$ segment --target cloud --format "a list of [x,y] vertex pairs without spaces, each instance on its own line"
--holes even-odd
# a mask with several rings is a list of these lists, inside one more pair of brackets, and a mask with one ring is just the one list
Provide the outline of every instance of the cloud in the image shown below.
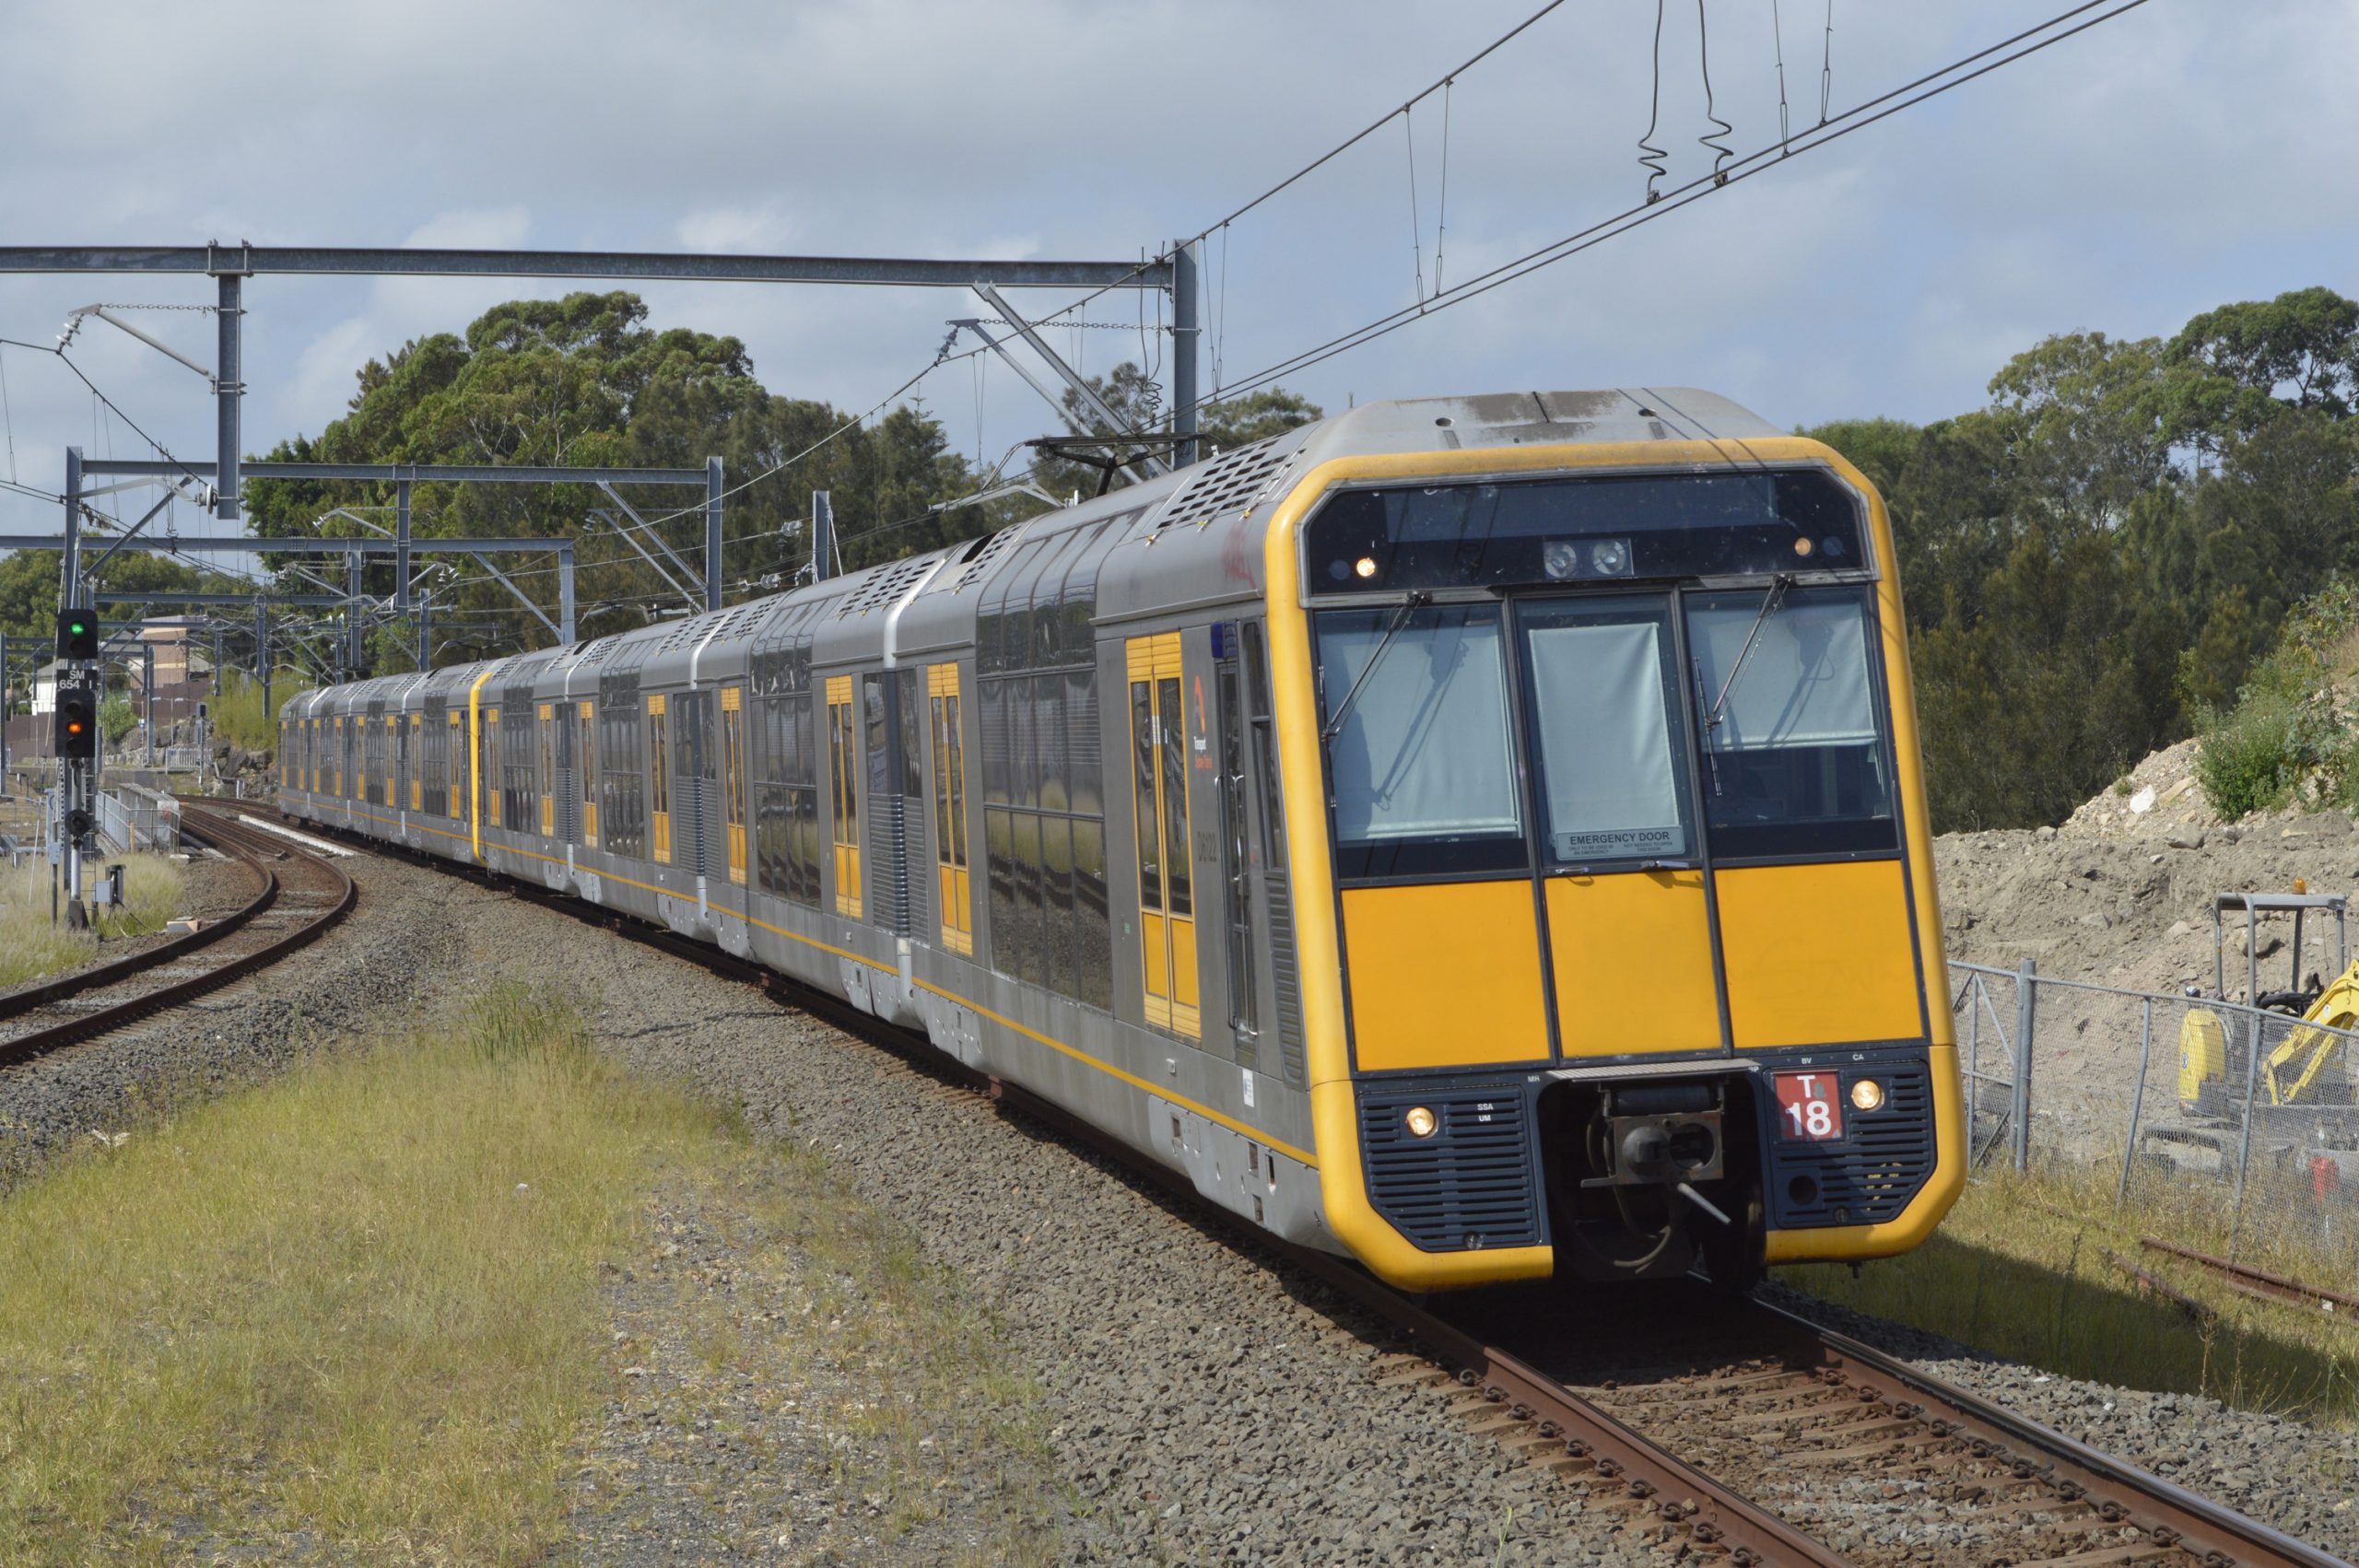
[[[1411,0],[1150,0],[1113,6],[1085,0],[804,0],[792,6],[595,0],[427,1],[366,11],[238,0],[196,8],[158,0],[29,0],[0,10],[0,52],[18,62],[83,59],[100,33],[142,41],[106,59],[106,112],[61,116],[41,92],[0,97],[0,191],[13,242],[292,242],[1130,258],[1228,214],[1444,74],[1528,13],[1527,0],[1436,6]],[[1975,405],[2003,358],[2054,330],[2169,333],[2197,308],[2318,282],[2359,296],[2359,4],[2283,0],[2268,6],[2151,6],[1571,260],[1288,379],[1318,401],[1624,380],[1713,383],[1783,422],[1881,411],[1924,419]],[[1564,6],[1423,104],[1240,218],[1207,247],[1213,343],[1233,378],[1409,301],[1446,222],[1445,273],[1458,280],[1638,200],[1637,139],[1653,111],[1675,182],[1709,169],[1701,56],[1708,50],[1712,107],[1747,150],[1817,118],[1822,67],[1836,112],[2052,14],[2052,0],[1922,0],[1839,14],[1831,41],[1803,10],[1713,6],[1708,41],[1673,6],[1658,63],[1643,6]],[[358,364],[427,331],[455,331],[496,300],[564,287],[520,280],[256,280],[246,288],[246,431],[257,450],[341,413]],[[775,390],[863,408],[931,359],[949,318],[978,313],[964,291],[662,286],[642,289],[658,321],[741,336]],[[192,377],[129,343],[91,364],[111,394],[176,451],[210,451],[212,410]],[[986,447],[1051,427],[1049,411],[1004,369],[957,365],[925,386],[957,448]],[[205,278],[0,278],[0,334],[45,342],[66,309],[97,298],[205,305]],[[59,367],[11,351],[8,385],[20,473],[92,438],[88,395]],[[1073,345],[1094,370],[1141,351],[1135,333],[1090,331]],[[207,61],[206,102],[241,108],[191,120],[188,60]],[[1141,302],[1121,293],[1093,302],[1090,320],[1135,325]],[[0,498],[0,519],[29,525],[38,504]],[[1036,315],[1072,297],[1023,294]]]

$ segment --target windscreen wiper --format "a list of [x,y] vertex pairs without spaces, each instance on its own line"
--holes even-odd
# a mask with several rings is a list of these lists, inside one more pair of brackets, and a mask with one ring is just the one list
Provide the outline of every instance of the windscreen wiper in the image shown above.
[[1795,580],[1790,575],[1780,574],[1775,579],[1759,609],[1746,638],[1704,721],[1703,730],[1707,738],[1723,721],[1725,706],[1755,648],[1759,635],[1766,622],[1778,609],[1786,593]]
[[1420,591],[1409,593],[1390,616],[1379,643],[1366,664],[1320,732],[1321,743],[1331,742],[1339,733],[1363,688],[1414,611],[1431,603],[1431,593]]

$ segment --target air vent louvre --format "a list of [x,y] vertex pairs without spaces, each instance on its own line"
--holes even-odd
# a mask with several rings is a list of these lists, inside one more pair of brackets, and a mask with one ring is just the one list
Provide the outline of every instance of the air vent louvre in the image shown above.
[[1275,450],[1279,439],[1274,437],[1226,453],[1202,465],[1198,473],[1167,503],[1156,525],[1158,529],[1211,522],[1224,517],[1243,516],[1258,500],[1262,493],[1290,460]]
[[876,610],[887,609],[930,569],[935,557],[931,555],[908,558],[872,570],[852,592],[847,595],[835,612],[837,620],[862,614]]
[[[1361,1116],[1369,1194],[1375,1208],[1419,1248],[1435,1251],[1533,1246],[1543,1241],[1527,1100],[1517,1085],[1505,1084],[1365,1097]],[[1439,1129],[1430,1138],[1417,1139],[1405,1130],[1402,1115],[1412,1104],[1431,1107],[1441,1120]]]
[[982,581],[990,573],[996,563],[1027,531],[1023,523],[1003,529],[992,535],[961,572],[953,591],[961,591]]

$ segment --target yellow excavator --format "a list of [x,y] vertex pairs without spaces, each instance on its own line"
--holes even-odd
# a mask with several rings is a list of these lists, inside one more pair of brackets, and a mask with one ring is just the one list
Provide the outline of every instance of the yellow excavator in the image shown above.
[[[2231,1095],[2241,1097],[2245,1082],[2255,1076],[2273,1106],[2350,1105],[2352,1076],[2343,1070],[2350,1032],[2359,1028],[2359,964],[2349,961],[2344,895],[2311,895],[2298,880],[2291,894],[2228,893],[2214,897],[2215,997],[2224,998],[2225,919],[2234,912],[2244,915],[2248,995],[2260,1011],[2299,1020],[2271,1047],[2266,1042],[2278,1032],[2250,1012],[2233,1013],[2233,1023],[2209,1008],[2190,1007],[2181,1023],[2178,1098],[2188,1113],[2215,1116],[2227,1114]],[[2272,992],[2259,989],[2260,925],[2264,918],[2286,915],[2294,920],[2289,965],[2293,989]],[[2314,913],[2332,915],[2336,923],[2338,961],[2344,965],[2330,983],[2312,972],[2306,986],[2300,977],[2305,918]],[[2257,1024],[2265,1050],[2256,1076],[2245,1057]],[[2232,1072],[2231,1034],[2248,1036],[2239,1043]]]

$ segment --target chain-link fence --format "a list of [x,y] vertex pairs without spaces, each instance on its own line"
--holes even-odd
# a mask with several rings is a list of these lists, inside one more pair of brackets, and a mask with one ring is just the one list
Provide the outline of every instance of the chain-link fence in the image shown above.
[[1952,961],[1952,1004],[1966,1091],[1969,1143],[1975,1167],[2062,1168],[2085,1176],[2101,1172],[2117,1207],[2133,1207],[2177,1243],[2347,1290],[2359,1274],[2359,1036],[2270,1007],[2205,996],[2149,993],[2040,976],[2028,960],[2013,971]]

